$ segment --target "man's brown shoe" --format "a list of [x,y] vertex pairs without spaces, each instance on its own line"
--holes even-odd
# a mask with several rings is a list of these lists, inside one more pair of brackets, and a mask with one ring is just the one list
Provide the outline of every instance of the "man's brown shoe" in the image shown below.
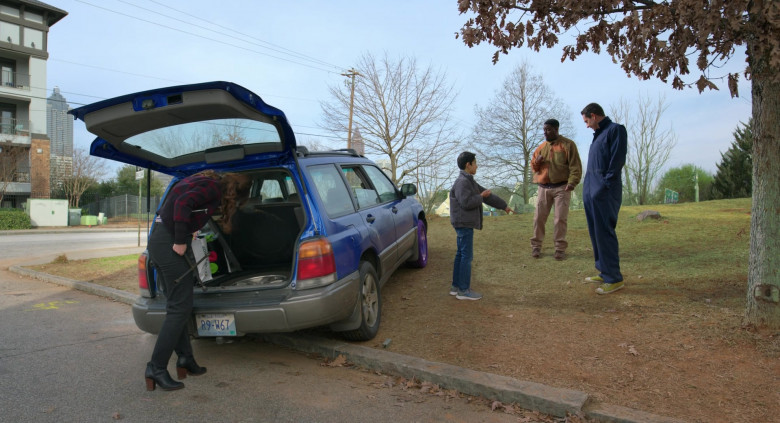
[[556,252],[555,250],[554,256],[555,260],[561,261],[565,259],[566,257],[566,255],[564,251],[557,250]]
[[539,248],[533,248],[532,251],[532,257],[535,258],[539,258],[541,254],[541,249]]

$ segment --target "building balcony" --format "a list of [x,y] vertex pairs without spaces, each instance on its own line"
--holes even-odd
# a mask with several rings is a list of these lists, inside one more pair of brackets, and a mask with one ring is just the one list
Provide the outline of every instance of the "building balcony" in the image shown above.
[[20,120],[12,118],[0,118],[0,142],[24,145],[31,145],[30,124],[30,120]]
[[0,88],[5,89],[3,90],[9,89],[13,91],[21,90],[22,91],[30,91],[30,74],[25,74],[6,70],[2,70],[0,73]]

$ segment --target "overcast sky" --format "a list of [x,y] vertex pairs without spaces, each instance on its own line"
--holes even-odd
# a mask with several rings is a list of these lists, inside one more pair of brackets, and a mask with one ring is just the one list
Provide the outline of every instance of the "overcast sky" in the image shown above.
[[[322,121],[320,102],[330,100],[327,87],[345,82],[341,73],[353,66],[362,54],[416,57],[419,65],[431,65],[446,75],[458,94],[454,115],[468,133],[476,120],[473,115],[474,105],[485,106],[515,66],[526,60],[568,107],[578,132],[566,135],[576,141],[585,160],[593,132],[585,127],[578,112],[589,102],[599,102],[607,111],[623,98],[664,95],[669,106],[662,127],[671,127],[679,138],[667,167],[692,163],[714,174],[721,152],[727,151],[739,122],[747,122],[751,112],[749,81],[740,83],[740,98],[732,99],[724,82],[720,90],[700,94],[694,89],[678,91],[657,80],[643,81],[628,77],[607,55],[586,54],[574,62],[560,63],[561,46],[569,43],[565,37],[557,47],[537,53],[525,48],[513,50],[495,65],[490,61],[494,49],[488,45],[469,49],[454,35],[468,17],[457,13],[457,0],[374,0],[370,2],[303,0],[299,1],[225,0],[220,2],[196,0],[43,0],[69,14],[50,29],[48,43],[47,89],[58,87],[72,107],[128,93],[172,85],[219,80],[233,81],[260,95],[268,103],[285,111],[300,140],[318,139],[323,143],[341,149],[347,142],[333,139],[317,125]],[[93,138],[78,121],[74,126],[74,147],[86,149]],[[722,72],[745,69],[744,56],[733,59]]]

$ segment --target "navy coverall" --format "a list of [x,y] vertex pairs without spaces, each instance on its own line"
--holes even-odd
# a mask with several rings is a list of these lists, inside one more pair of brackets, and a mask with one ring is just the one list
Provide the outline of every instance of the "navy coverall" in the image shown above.
[[587,223],[594,253],[595,265],[605,283],[617,283],[623,280],[619,264],[618,241],[615,230],[622,199],[622,169],[626,161],[627,147],[627,132],[624,126],[613,122],[606,117],[599,122],[599,129],[594,132],[592,143],[589,150],[587,168],[583,185],[583,200]]

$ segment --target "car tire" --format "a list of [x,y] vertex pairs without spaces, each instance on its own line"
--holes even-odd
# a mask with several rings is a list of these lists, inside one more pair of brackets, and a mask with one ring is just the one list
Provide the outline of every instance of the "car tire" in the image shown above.
[[343,332],[343,336],[348,340],[353,341],[365,341],[373,339],[376,335],[378,331],[381,319],[381,298],[378,278],[375,270],[372,264],[366,261],[361,261],[359,270],[360,276],[360,281],[359,304],[361,316],[360,315],[361,322],[359,327],[355,330]]
[[407,262],[410,267],[419,268],[423,268],[427,265],[428,259],[427,230],[425,222],[422,220],[418,220],[417,227],[417,259]]

